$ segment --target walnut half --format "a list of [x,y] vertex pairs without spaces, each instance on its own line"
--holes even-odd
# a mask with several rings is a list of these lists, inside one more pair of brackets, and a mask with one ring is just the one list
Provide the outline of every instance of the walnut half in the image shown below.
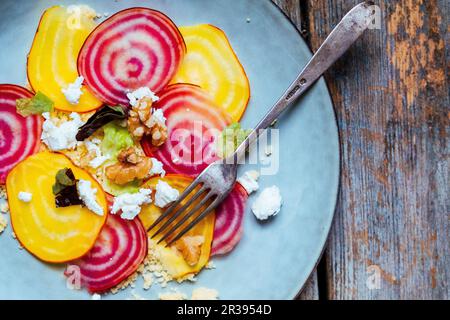
[[153,102],[151,98],[146,97],[139,100],[135,106],[130,110],[128,120],[128,129],[132,136],[138,140],[140,140],[145,136],[150,136],[152,141],[152,146],[158,147],[162,145],[167,139],[167,128],[165,124],[160,117],[155,116],[152,108]]
[[195,266],[199,261],[201,253],[202,246],[205,241],[204,236],[185,236],[175,242],[173,246],[183,257],[186,262],[191,266]]
[[141,180],[147,178],[152,167],[152,163],[151,159],[137,154],[135,149],[132,147],[121,151],[118,157],[119,163],[106,167],[105,172],[108,179],[116,184],[121,185],[126,184],[135,180]]

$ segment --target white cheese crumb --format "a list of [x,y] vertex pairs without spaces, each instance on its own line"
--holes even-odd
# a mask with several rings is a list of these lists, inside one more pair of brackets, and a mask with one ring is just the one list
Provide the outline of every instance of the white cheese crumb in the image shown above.
[[207,269],[211,270],[216,269],[216,265],[215,265],[214,261],[210,260],[205,267]]
[[46,112],[41,115],[46,119],[43,125],[43,130],[41,136],[42,141],[46,144],[51,151],[59,151],[67,149],[73,149],[77,146],[78,142],[76,138],[77,133],[80,127],[84,125],[84,123],[81,119],[79,114],[75,113],[70,114],[71,121],[67,121],[63,123],[58,127],[51,121],[50,113]]
[[138,193],[132,194],[127,193],[115,197],[113,205],[111,211],[112,214],[116,214],[121,210],[121,219],[132,220],[139,214],[141,210],[141,206],[145,204],[150,204],[152,201],[151,197],[152,189],[140,189]]
[[150,273],[143,273],[142,276],[144,281],[143,288],[145,290],[149,290],[150,288],[153,284],[153,275]]
[[166,171],[164,170],[162,162],[154,158],[151,158],[152,163],[152,167],[149,172],[150,176],[154,176],[159,175],[162,177],[164,177],[166,173]]
[[110,156],[103,156],[99,145],[101,141],[97,139],[93,139],[92,141],[88,141],[88,140],[85,141],[85,145],[89,153],[93,153],[97,156],[89,162],[89,166],[95,169],[96,169],[101,166],[104,162],[110,159]]
[[91,297],[91,300],[101,300],[101,298],[102,298],[100,294],[95,293],[95,295],[94,293]]
[[83,76],[79,76],[74,82],[74,83],[69,84],[67,88],[63,88],[62,91],[66,98],[66,99],[70,104],[75,105],[79,104],[79,102],[80,98],[83,93],[82,90],[84,78]]
[[80,198],[89,210],[100,216],[103,216],[104,214],[103,208],[100,206],[96,200],[96,197],[97,189],[91,187],[91,181],[83,180],[79,180],[77,183],[77,188],[79,195]]
[[31,202],[32,198],[32,194],[28,192],[26,192],[20,191],[18,195],[18,199],[22,201],[22,202],[26,202],[27,203]]
[[156,94],[149,89],[151,88],[146,87],[142,87],[134,91],[127,93],[127,98],[129,99],[130,105],[134,107],[140,99],[147,97],[151,98],[154,102],[158,101],[159,99],[160,98],[155,95]]
[[173,188],[167,183],[164,181],[160,180],[157,185],[156,188],[155,200],[154,204],[158,207],[163,208],[167,206],[169,204],[177,200],[179,196],[179,191]]
[[191,300],[217,300],[219,295],[218,291],[214,289],[204,288],[205,287],[200,287],[193,290]]
[[251,18],[248,17],[246,20],[247,23],[250,23],[251,22]]
[[273,186],[263,190],[257,199],[256,199],[251,208],[253,212],[257,219],[262,220],[267,220],[269,217],[277,215],[279,212],[282,204],[282,200],[279,188],[275,186]]
[[175,300],[173,301],[180,300],[187,300],[187,296],[184,294],[180,292],[174,291],[176,292],[160,293],[159,295],[159,299],[162,300]]
[[236,180],[242,185],[249,195],[254,192],[258,190],[259,188],[258,180],[260,176],[259,172],[255,171],[249,171],[245,173],[243,173],[245,174]]
[[164,117],[163,111],[160,109],[153,109],[152,115],[156,121],[157,121],[161,124],[166,125],[166,117]]
[[0,215],[0,234],[6,229],[7,225],[7,220],[2,216],[4,215]]

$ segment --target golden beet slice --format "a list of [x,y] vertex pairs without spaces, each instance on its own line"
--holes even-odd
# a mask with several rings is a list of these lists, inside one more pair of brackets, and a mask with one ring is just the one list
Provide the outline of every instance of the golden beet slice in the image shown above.
[[217,104],[225,109],[234,121],[238,122],[246,110],[250,97],[250,88],[249,81],[244,70],[225,33],[220,29],[214,26],[207,24],[201,24],[201,25],[182,27],[180,29],[185,41],[187,48],[187,54],[178,72],[171,83],[188,83],[198,85],[209,93]]
[[77,63],[78,55],[81,48],[87,37],[95,27],[94,14],[88,6],[71,6],[67,7],[55,6],[46,10],[41,18],[37,32],[34,39],[28,59],[27,70],[29,82],[35,92],[39,91],[43,93],[55,102],[55,108],[64,111],[68,111],[85,112],[94,110],[100,107],[102,102],[87,90],[86,86],[82,88],[83,93],[80,98],[79,104],[73,105],[68,102],[62,91],[63,88],[67,88],[69,84],[73,83],[78,78]]
[[[180,279],[192,274],[196,274],[208,263],[210,255],[214,229],[215,215],[216,214],[212,213],[198,224],[181,239],[183,241],[178,241],[178,249],[176,245],[169,247],[164,247],[164,245],[156,245],[156,242],[152,241],[149,244],[150,248],[158,251],[158,255],[165,270],[175,279]],[[188,176],[172,174],[168,175],[164,178],[154,178],[149,180],[144,186],[145,187],[154,189],[159,180],[165,181],[172,187],[182,192],[193,180]],[[146,229],[162,214],[163,210],[153,205],[144,206],[139,216]],[[200,252],[199,257],[196,251],[195,245],[184,248],[180,248],[179,243],[191,243],[192,241],[197,242],[200,247]],[[178,218],[172,225],[179,221]],[[156,241],[159,239],[156,236]],[[196,241],[199,239],[203,241]]]
[[[40,259],[47,262],[58,263],[70,261],[79,258],[88,252],[94,244],[106,220],[107,214],[107,205],[106,196],[101,187],[88,173],[73,165],[67,157],[61,154],[47,152],[43,152],[32,156],[21,162],[9,173],[6,183],[12,226],[18,240],[28,251]],[[79,205],[62,208],[56,208],[54,195],[52,189],[57,171],[64,168],[71,168],[76,179],[91,180],[92,187],[97,189],[96,200],[104,209],[104,216],[97,215],[85,207]],[[21,192],[27,192],[32,194],[32,200],[28,202],[20,201],[17,195]]]

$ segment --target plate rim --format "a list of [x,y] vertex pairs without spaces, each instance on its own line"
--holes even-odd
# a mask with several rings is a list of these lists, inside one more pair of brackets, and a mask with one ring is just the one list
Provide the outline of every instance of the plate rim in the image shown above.
[[[330,99],[333,111],[334,119],[336,126],[337,130],[338,144],[338,185],[336,190],[335,201],[333,212],[329,226],[327,227],[326,234],[327,235],[324,240],[321,251],[313,266],[312,270],[308,274],[306,281],[302,284],[300,284],[296,294],[290,300],[298,300],[306,288],[306,286],[311,276],[317,268],[321,261],[327,248],[327,244],[331,233],[331,229],[334,224],[339,197],[341,190],[342,166],[342,148],[340,130],[335,104],[333,97],[330,92],[329,85],[324,76],[322,76],[323,81],[326,90]],[[311,54],[311,55],[315,54],[311,48],[296,25],[288,15],[273,0],[265,0],[272,4],[289,22],[292,26],[300,38],[306,46]],[[319,295],[320,298],[320,292]]]

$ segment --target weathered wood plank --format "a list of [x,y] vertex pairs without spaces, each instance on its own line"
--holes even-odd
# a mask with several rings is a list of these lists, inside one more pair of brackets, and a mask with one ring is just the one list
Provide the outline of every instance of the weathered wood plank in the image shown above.
[[[299,30],[302,30],[301,20],[300,3],[301,0],[273,0],[294,23]],[[304,300],[319,300],[318,276],[316,271],[314,271],[304,288],[301,294],[297,299]]]
[[[448,299],[450,270],[449,225],[449,150],[450,120],[447,73],[446,37],[449,9],[447,0],[403,0],[399,1],[376,1],[382,11],[381,30],[371,30],[355,46],[326,76],[337,112],[342,144],[342,186],[337,213],[326,253],[328,280],[328,298],[336,299]],[[351,7],[357,4],[357,0],[304,0],[308,9],[307,20],[310,44],[315,51],[331,30]],[[368,288],[367,281],[375,279],[371,275],[379,273],[381,281],[379,289]]]

